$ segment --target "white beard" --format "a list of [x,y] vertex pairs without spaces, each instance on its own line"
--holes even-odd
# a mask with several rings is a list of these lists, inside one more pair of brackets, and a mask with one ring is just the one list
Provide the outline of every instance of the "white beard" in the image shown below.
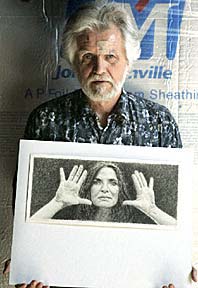
[[[82,89],[85,94],[90,100],[95,101],[107,101],[113,98],[118,95],[121,91],[125,81],[127,73],[127,68],[123,75],[123,77],[119,83],[117,84],[108,76],[103,75],[103,76],[95,75],[91,76],[86,82],[79,81],[81,82]],[[95,85],[95,86],[93,89],[91,86],[91,82],[94,81],[100,81],[98,80],[108,81],[110,86],[112,87],[108,89],[107,87],[102,84]]]

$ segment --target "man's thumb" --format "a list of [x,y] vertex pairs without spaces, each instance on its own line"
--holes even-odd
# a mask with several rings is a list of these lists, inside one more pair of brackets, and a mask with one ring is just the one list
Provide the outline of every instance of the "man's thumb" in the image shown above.
[[10,272],[10,267],[11,259],[10,259],[6,260],[6,261],[4,265],[3,273],[4,275]]

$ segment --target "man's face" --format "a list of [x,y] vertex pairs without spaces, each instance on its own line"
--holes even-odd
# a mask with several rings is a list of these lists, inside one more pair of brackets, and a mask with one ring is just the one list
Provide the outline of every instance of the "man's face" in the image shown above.
[[110,167],[103,167],[105,168],[101,168],[93,180],[93,182],[91,188],[91,199],[93,204],[98,207],[113,207],[117,202],[118,201],[119,187],[118,179],[114,170]]
[[84,92],[91,100],[96,101],[107,100],[120,95],[126,76],[128,69],[128,63],[125,50],[124,43],[120,30],[116,26],[112,25],[110,29],[104,30],[103,32],[93,31],[94,32],[89,31],[85,32],[77,37],[77,49],[75,66],[78,77]]

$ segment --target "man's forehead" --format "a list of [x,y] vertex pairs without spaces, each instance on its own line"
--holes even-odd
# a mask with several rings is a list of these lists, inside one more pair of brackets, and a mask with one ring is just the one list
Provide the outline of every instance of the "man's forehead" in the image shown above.
[[77,36],[77,44],[79,48],[84,47],[90,46],[93,47],[97,47],[99,50],[102,49],[108,45],[116,45],[120,43],[121,39],[120,31],[117,29],[113,29],[108,29],[101,32],[99,31],[83,31],[85,32]]
[[102,41],[97,41],[96,45],[97,43],[97,50],[101,51],[105,50],[109,50],[108,47],[109,49],[109,44],[108,46],[109,42],[104,40],[105,41],[100,40]]

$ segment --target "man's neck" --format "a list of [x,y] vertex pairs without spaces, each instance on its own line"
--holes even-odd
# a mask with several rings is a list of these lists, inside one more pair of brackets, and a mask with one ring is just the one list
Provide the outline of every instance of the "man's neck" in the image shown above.
[[117,102],[120,97],[120,93],[119,95],[114,97],[109,100],[103,101],[94,101],[89,99],[89,103],[91,108],[95,113],[98,117],[100,123],[102,127],[105,127],[107,124],[107,119],[109,115],[113,109]]

